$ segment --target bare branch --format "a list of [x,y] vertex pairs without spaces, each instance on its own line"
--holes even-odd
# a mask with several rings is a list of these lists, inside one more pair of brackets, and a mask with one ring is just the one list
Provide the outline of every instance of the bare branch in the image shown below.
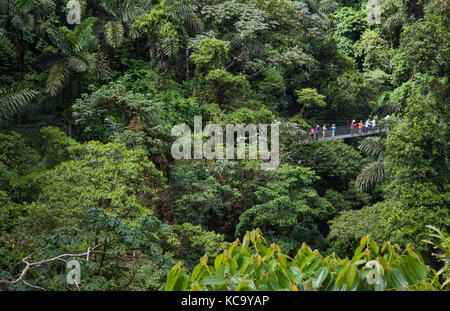
[[17,279],[11,281],[9,280],[0,280],[0,285],[13,285],[17,284],[21,282],[28,286],[39,289],[44,290],[44,288],[34,285],[33,285],[28,282],[24,280],[26,274],[31,267],[36,266],[38,267],[43,264],[59,260],[66,262],[63,258],[70,257],[82,257],[86,256],[88,261],[90,253],[94,252],[96,248],[101,246],[105,243],[93,246],[95,247],[89,247],[87,251],[83,253],[73,254],[62,254],[52,258],[30,263],[27,261],[30,256],[28,256],[22,259],[22,262],[26,264],[26,265],[21,274]]

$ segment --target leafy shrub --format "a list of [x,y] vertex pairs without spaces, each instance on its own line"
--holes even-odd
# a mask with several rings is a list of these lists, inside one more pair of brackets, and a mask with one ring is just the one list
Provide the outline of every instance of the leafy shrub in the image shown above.
[[225,251],[214,259],[211,266],[207,256],[202,257],[199,264],[189,273],[179,263],[173,267],[166,282],[166,291],[179,290],[300,290],[437,290],[441,288],[436,271],[425,265],[421,256],[410,245],[403,251],[396,245],[386,243],[380,248],[375,241],[367,237],[363,237],[352,258],[339,259],[333,254],[324,258],[317,250],[313,250],[304,243],[293,259],[281,252],[279,246],[275,244],[268,246],[259,230],[246,233],[242,241],[237,240]]

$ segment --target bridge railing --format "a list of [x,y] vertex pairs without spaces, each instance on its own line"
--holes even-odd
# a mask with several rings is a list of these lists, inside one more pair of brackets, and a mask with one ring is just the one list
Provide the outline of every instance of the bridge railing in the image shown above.
[[350,124],[336,124],[336,128],[334,132],[331,129],[331,125],[326,124],[327,129],[324,133],[323,129],[323,123],[319,128],[319,132],[312,137],[309,130],[308,132],[304,131],[299,137],[299,141],[304,141],[305,143],[322,141],[361,136],[373,135],[378,133],[387,131],[388,129],[387,123],[384,121],[377,121],[375,127],[371,124],[367,127],[365,127],[365,123],[361,129],[359,129],[357,122],[352,130]]

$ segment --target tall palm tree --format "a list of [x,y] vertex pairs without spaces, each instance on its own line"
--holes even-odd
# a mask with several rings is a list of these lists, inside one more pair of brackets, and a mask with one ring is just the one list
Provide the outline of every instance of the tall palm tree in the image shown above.
[[96,19],[92,17],[85,19],[72,30],[62,27],[58,28],[53,26],[48,26],[47,31],[48,37],[54,46],[56,50],[51,56],[46,56],[47,60],[42,63],[49,61],[52,66],[50,69],[46,83],[46,92],[52,96],[57,96],[60,92],[65,91],[68,99],[68,108],[66,112],[68,123],[68,135],[71,136],[72,130],[72,102],[79,92],[79,84],[76,78],[78,74],[86,73],[95,74],[97,78],[103,80],[110,79],[111,75],[111,71],[107,64],[104,63],[99,54],[89,52],[89,43],[92,39],[93,27]]
[[98,57],[94,54],[89,52],[88,45],[92,35],[93,26],[96,19],[91,17],[86,19],[72,30],[63,27],[57,28],[53,26],[49,26],[47,30],[48,36],[57,50],[50,57],[53,64],[50,70],[46,85],[46,92],[52,96],[55,96],[61,92],[67,84],[72,82],[72,78],[74,74],[86,72],[96,74],[99,79],[106,79],[110,77],[111,73],[107,65]]
[[102,0],[100,1],[89,1],[93,11],[92,16],[97,17],[96,29],[100,37],[103,33],[106,42],[110,47],[115,48],[119,47],[124,39],[125,29],[130,27],[132,22],[140,15],[149,10],[152,6],[152,0],[127,0],[123,1],[115,0]]
[[29,103],[38,93],[38,92],[31,89],[25,86],[24,84],[18,83],[2,89],[0,89],[0,122],[5,120],[15,114],[23,107]]
[[368,137],[362,141],[358,147],[365,155],[373,158],[374,160],[362,169],[356,180],[356,186],[358,190],[365,190],[383,181],[385,177],[386,173],[385,164],[385,150],[380,137]]
[[138,16],[148,11],[153,7],[152,0],[81,0],[82,12],[88,12],[90,16],[97,18],[94,27],[94,33],[98,40],[98,49],[104,54],[108,56],[109,66],[112,67],[112,57],[114,53],[114,50],[121,46],[132,24]]
[[189,76],[189,36],[196,34],[200,34],[203,30],[204,25],[202,20],[198,15],[199,5],[192,3],[188,3],[172,0],[168,0],[159,4],[159,5],[168,16],[164,17],[164,20],[156,21],[156,20],[149,22],[144,14],[142,22],[133,24],[130,30],[130,36],[134,39],[138,39],[146,36],[150,45],[149,54],[150,58],[154,58],[158,60],[159,69],[165,69],[169,60],[181,60],[181,58],[176,57],[183,47],[185,51],[186,80]]

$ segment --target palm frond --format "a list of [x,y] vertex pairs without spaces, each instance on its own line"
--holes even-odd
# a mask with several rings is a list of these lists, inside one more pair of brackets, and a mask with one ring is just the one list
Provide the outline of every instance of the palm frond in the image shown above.
[[134,27],[130,27],[130,28],[128,32],[128,36],[133,39],[142,38],[144,35],[144,30],[140,28]]
[[105,12],[113,16],[117,19],[118,17],[116,13],[116,5],[114,1],[110,0],[101,0],[100,6],[104,11]]
[[93,17],[89,17],[81,22],[80,24],[76,26],[74,30],[69,36],[69,38],[73,45],[74,50],[75,54],[80,52],[87,46],[92,35],[93,29],[94,24],[96,20],[97,19]]
[[107,80],[111,78],[112,76],[112,72],[110,68],[108,66],[102,59],[97,58],[91,63],[90,70],[92,73],[96,74],[97,78],[103,80]]
[[90,55],[86,54],[78,54],[70,57],[67,61],[67,66],[72,70],[78,73],[86,72],[88,69],[93,59]]
[[162,52],[165,56],[171,57],[177,54],[178,51],[180,47],[179,43],[179,39],[177,35],[176,28],[171,23],[167,23],[162,26],[158,35],[160,43],[160,47]]
[[49,25],[46,30],[49,38],[51,42],[55,45],[56,48],[60,50],[62,54],[67,55],[73,54],[72,53],[72,47],[71,43],[61,30],[53,26]]
[[371,104],[371,107],[374,113],[380,110],[386,103],[390,95],[390,92],[385,91],[381,93],[376,100],[376,101]]
[[19,2],[18,0],[17,6],[18,12],[22,15],[29,13],[36,5],[39,2],[35,0],[20,0]]
[[325,0],[327,1],[323,1],[319,4],[318,9],[319,12],[324,14],[328,14],[333,12],[339,8],[339,6],[337,2],[333,0]]
[[0,120],[4,120],[11,116],[15,114],[22,108],[30,102],[38,93],[38,92],[28,88],[22,84],[16,84],[9,87],[0,90]]
[[11,24],[17,29],[21,30],[28,31],[32,30],[34,26],[34,19],[33,15],[29,14],[24,14],[26,15],[18,15],[14,16],[11,20]]
[[358,149],[366,155],[371,157],[378,158],[384,154],[384,146],[382,145],[379,137],[367,137],[362,141],[358,147]]
[[196,14],[194,13],[190,13],[190,14],[186,16],[185,21],[188,31],[192,34],[199,34],[203,32],[204,26],[203,20]]
[[394,14],[388,17],[383,25],[387,28],[392,31],[393,30],[397,27],[401,26],[404,22],[404,18],[402,13],[399,11]]
[[40,16],[45,16],[43,15],[48,14],[55,11],[56,5],[54,1],[50,0],[40,0],[38,4],[33,10],[33,14]]
[[105,32],[106,42],[113,48],[118,48],[122,43],[124,36],[124,29],[121,23],[113,21],[109,22],[105,25]]
[[56,96],[62,89],[69,78],[70,74],[70,72],[68,66],[63,62],[58,62],[58,63],[52,66],[49,73],[46,84],[46,92],[52,96]]
[[138,16],[142,14],[147,10],[148,10],[148,2],[140,3],[136,3],[136,1],[124,1],[122,5],[120,7],[118,11],[120,12],[120,20],[124,22],[130,21],[134,21]]
[[153,2],[155,2],[152,0],[138,0],[139,4],[139,6],[144,12],[148,11],[154,6]]
[[385,167],[383,162],[379,161],[376,161],[369,164],[363,168],[361,172],[358,176],[355,183],[358,190],[364,190],[369,188],[378,183],[382,182],[385,176]]

